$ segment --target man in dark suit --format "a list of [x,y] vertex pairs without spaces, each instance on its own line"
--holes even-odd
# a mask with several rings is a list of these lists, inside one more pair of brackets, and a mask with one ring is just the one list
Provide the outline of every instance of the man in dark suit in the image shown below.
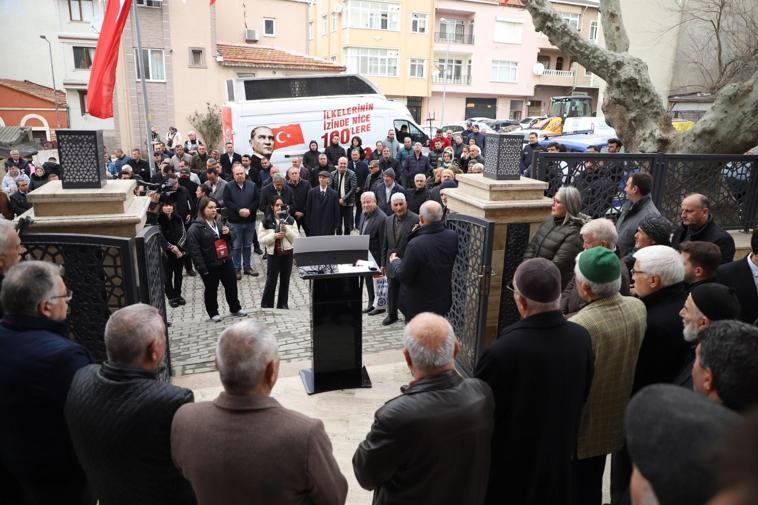
[[301,179],[301,173],[299,168],[292,166],[288,172],[289,177],[288,186],[292,191],[293,195],[293,202],[290,213],[295,219],[299,226],[308,234],[306,226],[305,213],[308,192],[312,189],[308,180]]
[[71,296],[60,274],[60,266],[36,260],[18,263],[6,273],[0,293],[4,314],[0,329],[0,443],[0,503],[7,504],[92,504],[85,476],[74,452],[64,418],[63,409],[72,380],[77,371],[92,362],[88,350],[69,339],[66,318]]
[[417,174],[423,174],[426,179],[432,175],[432,166],[428,157],[422,154],[422,146],[420,142],[416,142],[413,153],[405,159],[403,166],[401,180],[402,184],[407,188],[412,188],[414,185],[414,179]]
[[375,193],[378,206],[389,216],[393,211],[391,205],[391,196],[399,192],[405,195],[405,188],[402,186],[396,183],[396,172],[391,168],[384,171],[382,175],[383,182],[376,185],[373,190]]
[[[368,191],[361,194],[361,204],[363,212],[358,227],[359,234],[369,236],[369,250],[375,261],[381,264],[382,246],[382,242],[384,238],[384,226],[387,215],[377,207],[376,198],[373,192]],[[370,277],[362,276],[361,281],[365,283],[369,300],[368,305],[364,312],[367,313],[374,311],[374,304],[375,296],[373,282]],[[383,309],[377,312],[383,312]]]
[[315,236],[334,235],[337,228],[340,224],[340,215],[339,196],[336,191],[328,187],[330,180],[330,173],[326,171],[321,171],[318,175],[319,186],[313,188],[309,191],[306,203],[306,207],[305,216],[310,236]]
[[355,226],[357,229],[362,211],[360,203],[360,197],[363,192],[370,190],[364,186],[369,174],[368,164],[364,161],[360,159],[360,151],[357,149],[350,149],[350,159],[348,162],[348,169],[354,172],[356,176],[357,185],[355,197],[356,197],[356,203]]
[[242,159],[241,155],[235,152],[233,144],[230,142],[225,143],[225,153],[221,157],[220,163],[223,170],[223,174],[228,175],[224,179],[231,180],[232,178],[232,167],[235,162],[241,163]]
[[337,235],[349,235],[353,227],[353,209],[355,206],[355,196],[357,188],[357,183],[356,174],[352,171],[348,169],[348,161],[346,157],[341,157],[338,161],[337,170],[331,173],[331,180],[330,187],[336,191],[339,197],[341,223],[337,228]]
[[751,253],[744,258],[722,265],[716,270],[716,281],[732,288],[740,301],[741,309],[740,320],[749,324],[755,324],[758,319],[758,227],[752,232],[751,243]]
[[421,312],[430,312],[445,316],[452,304],[452,272],[458,248],[458,238],[456,232],[445,228],[443,221],[443,208],[438,202],[428,201],[421,205],[419,216],[419,226],[410,234],[405,254],[402,259],[395,253],[390,254],[387,269],[391,272],[393,279],[400,283],[399,299],[398,306],[408,322]]
[[681,224],[674,232],[671,242],[673,248],[678,249],[680,244],[685,241],[702,241],[711,242],[717,245],[721,251],[722,255],[721,263],[724,264],[732,261],[735,253],[735,246],[734,239],[714,221],[713,217],[710,213],[710,200],[702,194],[693,193],[684,198],[681,205]]
[[475,376],[487,382],[493,390],[496,408],[488,491],[484,504],[493,505],[505,503],[539,505],[570,504],[579,424],[584,404],[589,394],[593,372],[593,353],[590,335],[582,326],[566,320],[560,311],[561,278],[559,269],[552,262],[542,258],[524,260],[517,268],[513,280],[513,296],[522,320],[505,328],[493,345],[484,351],[476,367]]
[[398,161],[391,156],[391,151],[389,147],[383,147],[381,156],[379,159],[380,168],[384,171],[390,168],[394,170],[396,174],[400,174],[400,165]]
[[[393,279],[393,274],[388,265],[390,257],[394,254],[401,258],[404,256],[410,234],[419,222],[419,215],[408,211],[405,194],[401,192],[391,196],[392,213],[385,219],[384,236],[382,247],[382,268],[387,276],[388,286],[388,292],[387,315],[381,324],[386,325],[392,324],[398,320],[398,301],[400,286],[399,281]],[[375,310],[368,314],[373,315],[380,313]]]
[[324,153],[327,156],[328,162],[331,166],[335,166],[338,162],[339,158],[348,156],[345,150],[340,144],[340,139],[339,135],[335,133],[330,140],[330,145],[326,147]]
[[480,505],[486,493],[495,405],[491,388],[479,379],[460,377],[455,368],[455,357],[460,350],[460,345],[449,322],[435,314],[425,313],[414,318],[405,328],[406,345],[402,351],[414,379],[402,395],[390,400],[375,413],[375,421],[367,437],[358,447],[353,458],[353,466],[357,480],[362,487],[374,490],[374,504],[453,504]]
[[229,327],[219,336],[215,363],[224,389],[214,401],[185,404],[176,413],[171,429],[171,445],[173,460],[183,475],[191,482],[199,504],[229,504],[249,502],[251,497],[261,504],[294,505],[305,503],[336,505],[344,504],[347,492],[347,483],[334,458],[331,444],[322,422],[281,406],[278,401],[270,396],[278,375],[279,363],[277,341],[269,330],[253,320],[246,320]]
[[272,178],[272,182],[262,188],[260,197],[259,210],[265,214],[272,211],[272,206],[277,198],[282,198],[284,205],[288,206],[289,211],[292,212],[291,208],[294,203],[294,194],[291,188],[287,185],[284,177],[276,173]]

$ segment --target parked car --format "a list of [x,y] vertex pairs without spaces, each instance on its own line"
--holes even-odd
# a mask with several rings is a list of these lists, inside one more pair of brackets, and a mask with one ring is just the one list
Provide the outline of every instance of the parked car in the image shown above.
[[523,129],[532,128],[534,124],[540,121],[547,119],[547,116],[528,116],[522,119],[519,123]]
[[445,131],[448,129],[452,130],[454,134],[466,130],[468,122],[478,125],[480,129],[480,132],[485,133],[493,131],[491,127],[486,123],[468,120],[457,122],[451,123],[438,127]]

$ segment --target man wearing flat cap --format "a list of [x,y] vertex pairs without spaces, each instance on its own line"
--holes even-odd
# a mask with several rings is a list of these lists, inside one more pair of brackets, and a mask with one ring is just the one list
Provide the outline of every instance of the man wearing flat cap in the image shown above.
[[626,438],[634,466],[630,486],[632,505],[705,505],[719,490],[718,475],[719,449],[730,434],[740,425],[740,416],[696,393],[674,385],[656,384],[644,388],[630,401],[625,420]]
[[[662,216],[658,215],[648,215],[641,220],[634,235],[634,252],[653,245],[661,245],[670,246],[670,242],[673,225],[669,220]],[[623,260],[628,269],[631,270],[634,264],[633,252],[623,256]]]
[[696,349],[696,358],[692,368],[692,377],[694,390],[736,412],[744,413],[758,405],[758,328],[736,320],[715,321],[699,334],[699,343]]
[[306,206],[305,215],[309,232],[309,236],[317,236],[334,235],[341,221],[339,201],[339,196],[337,192],[329,186],[331,179],[331,173],[325,170],[318,172],[318,179],[319,185],[309,190],[306,201]]
[[594,359],[594,372],[589,396],[583,410],[578,436],[576,469],[577,483],[574,503],[584,505],[600,505],[602,501],[602,481],[607,455],[623,446],[623,417],[633,384],[635,367],[646,326],[646,310],[643,302],[635,297],[622,296],[619,292],[621,284],[621,262],[614,252],[601,246],[584,250],[577,257],[574,269],[577,293],[587,304],[569,320],[585,327],[591,336]]
[[486,504],[493,505],[505,503],[539,505],[559,505],[572,503],[574,471],[572,462],[576,451],[577,435],[583,405],[589,394],[593,370],[592,342],[588,331],[576,323],[567,321],[560,311],[561,278],[558,268],[550,261],[543,258],[534,258],[523,261],[516,270],[513,281],[513,296],[522,320],[505,328],[495,343],[484,351],[476,367],[475,376],[487,382],[493,390],[495,397],[495,429],[492,440],[492,456]]
[[716,321],[728,319],[738,319],[740,311],[740,303],[732,289],[718,283],[712,282],[711,283],[701,284],[692,289],[679,313],[683,323],[683,339],[693,347],[691,351],[691,358],[684,366],[674,383],[690,389],[693,387],[691,371],[695,360],[694,346],[698,343],[700,333]]
[[382,174],[383,184],[378,184],[374,190],[379,208],[388,216],[392,214],[391,199],[392,195],[399,193],[403,193],[405,196],[405,188],[396,182],[396,173],[394,169],[388,167]]

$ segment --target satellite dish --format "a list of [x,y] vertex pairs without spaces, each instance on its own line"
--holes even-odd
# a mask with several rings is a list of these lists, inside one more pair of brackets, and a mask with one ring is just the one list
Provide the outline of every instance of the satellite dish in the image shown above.
[[533,67],[533,71],[534,75],[540,76],[544,74],[545,68],[544,64],[538,62],[536,63],[535,63]]

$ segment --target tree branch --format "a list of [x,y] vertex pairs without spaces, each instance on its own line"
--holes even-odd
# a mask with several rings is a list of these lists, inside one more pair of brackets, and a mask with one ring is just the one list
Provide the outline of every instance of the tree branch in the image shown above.
[[600,11],[606,47],[611,51],[623,53],[627,52],[629,48],[629,41],[622,18],[621,8],[619,0],[608,0],[600,3]]

